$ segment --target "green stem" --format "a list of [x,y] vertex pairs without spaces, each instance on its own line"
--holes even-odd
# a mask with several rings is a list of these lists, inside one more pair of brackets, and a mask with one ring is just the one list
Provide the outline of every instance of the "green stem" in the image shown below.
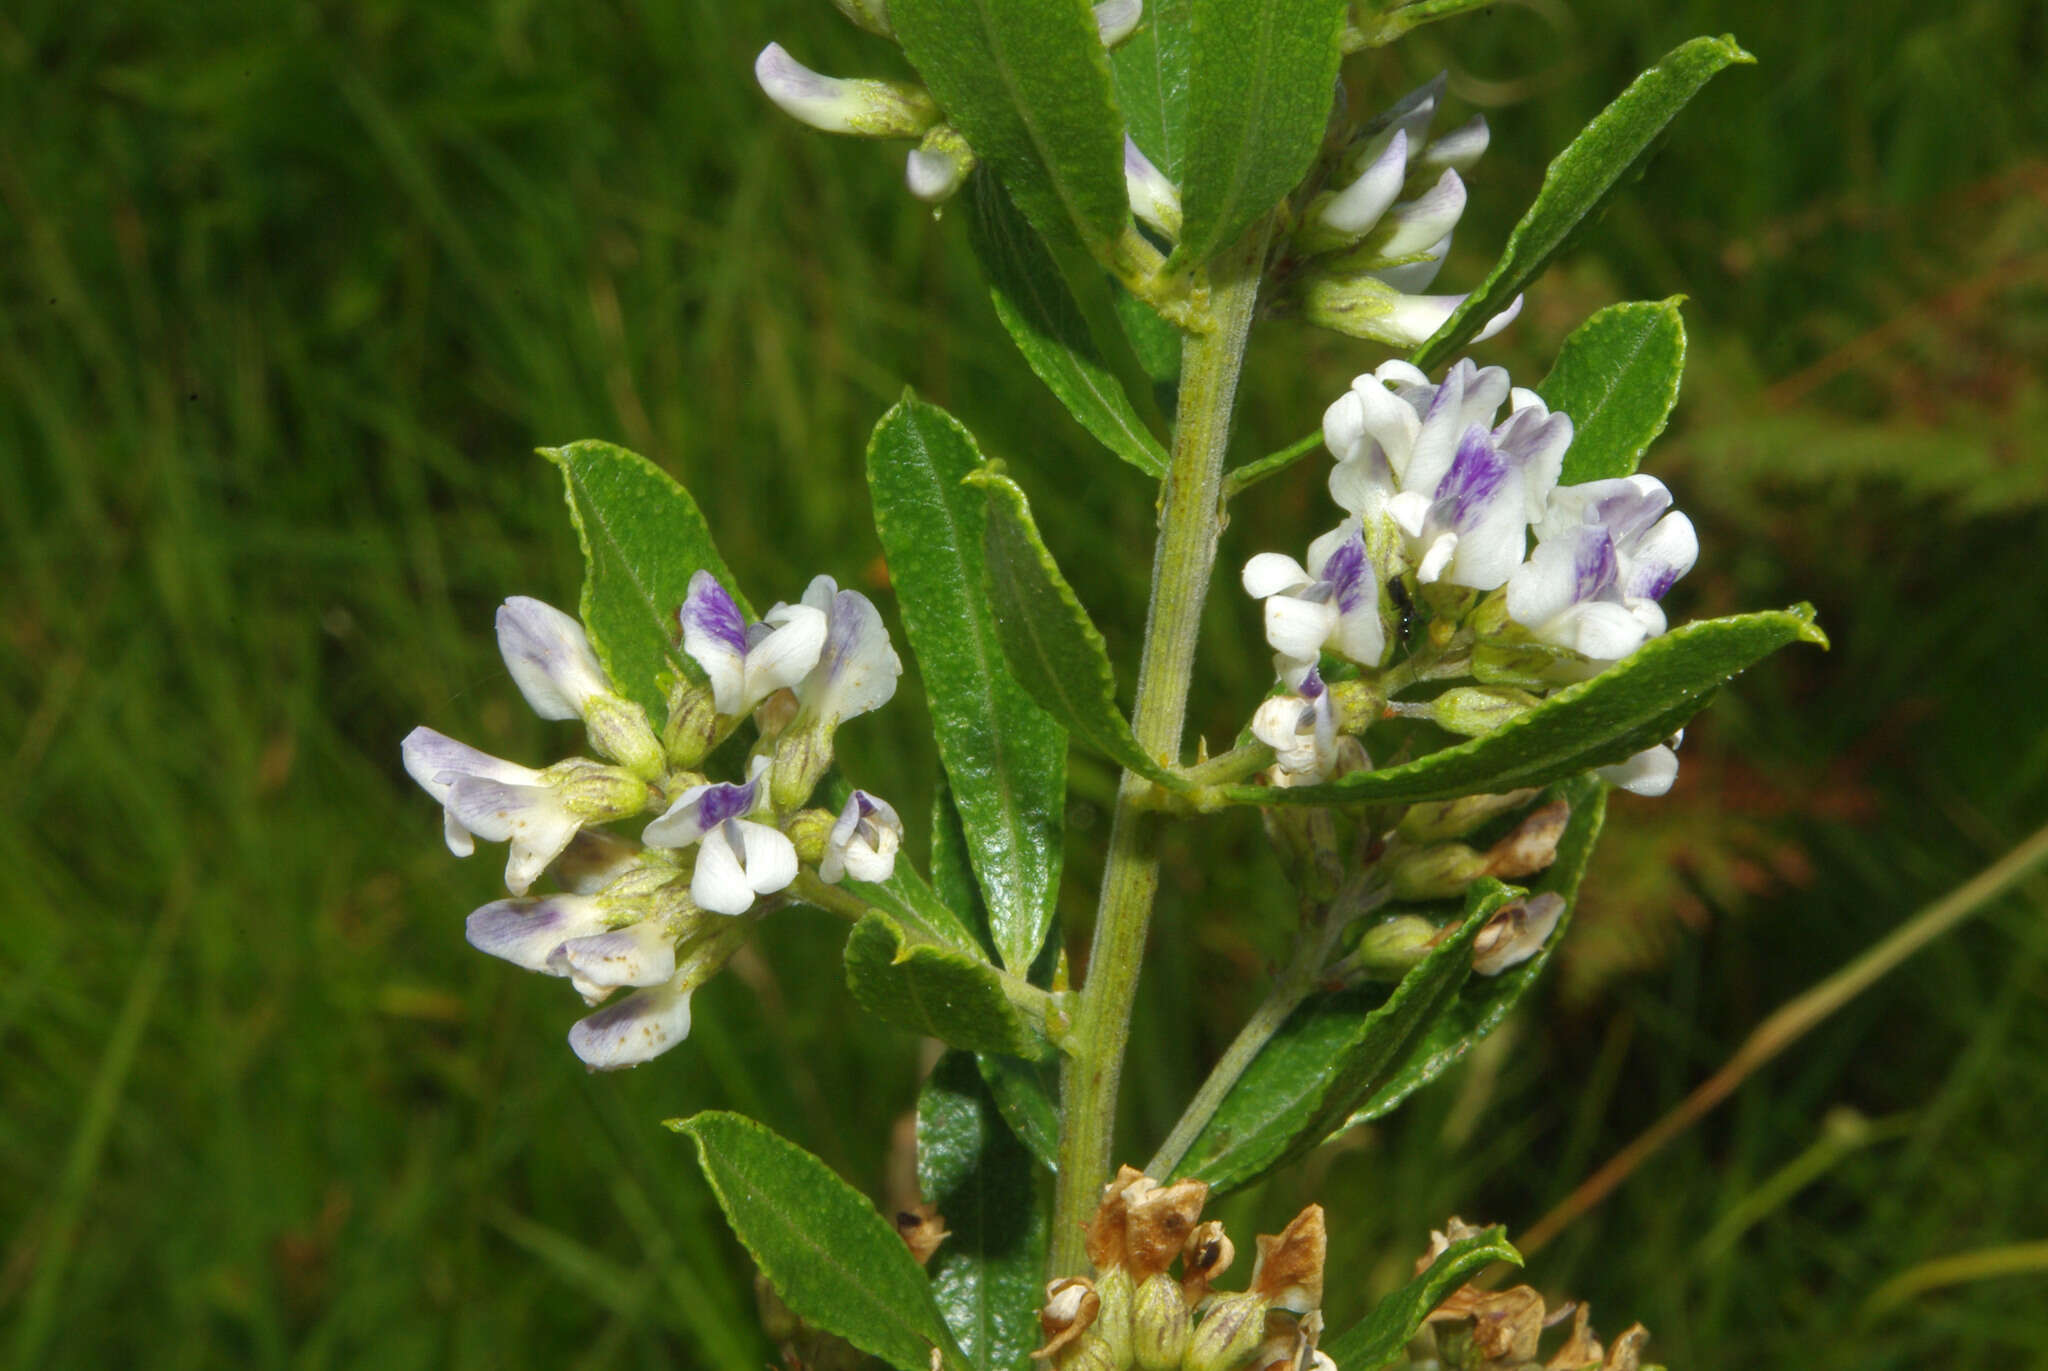
[[1186,1108],[1178,1123],[1146,1166],[1146,1174],[1163,1179],[1178,1165],[1251,1063],[1315,987],[1312,970],[1298,960],[1247,1021]]
[[[1222,471],[1242,359],[1251,324],[1271,225],[1265,220],[1211,267],[1210,329],[1189,335],[1184,344],[1179,419],[1162,494],[1149,612],[1133,712],[1133,730],[1145,752],[1170,764],[1178,757],[1200,622],[1221,529]],[[1122,778],[1109,843],[1086,985],[1079,994],[1070,1051],[1063,1068],[1060,1155],[1049,1269],[1055,1275],[1081,1271],[1083,1223],[1095,1209],[1112,1161],[1116,1107],[1130,1020],[1157,883],[1156,819],[1142,803],[1152,783],[1128,771]]]

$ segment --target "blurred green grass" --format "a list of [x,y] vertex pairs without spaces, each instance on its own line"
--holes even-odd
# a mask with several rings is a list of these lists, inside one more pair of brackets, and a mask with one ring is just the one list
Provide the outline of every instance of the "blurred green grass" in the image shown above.
[[[747,74],[770,37],[828,71],[881,71],[896,59],[818,5],[129,4],[95,9],[24,0],[0,24],[0,462],[5,462],[0,861],[13,880],[0,930],[0,1344],[14,1365],[751,1366],[764,1362],[745,1262],[659,1117],[729,1106],[766,1118],[879,1196],[917,1074],[916,1045],[884,1029],[847,1033],[833,928],[790,915],[701,997],[690,1044],[642,1072],[586,1078],[559,1041],[577,1010],[562,989],[470,954],[459,920],[496,887],[490,857],[455,864],[397,763],[396,739],[419,721],[517,758],[571,745],[524,714],[487,634],[506,593],[574,601],[576,549],[537,445],[590,435],[646,451],[691,485],[756,599],[792,595],[816,569],[877,591],[885,584],[858,476],[867,427],[906,382],[955,409],[1021,475],[1121,662],[1134,660],[1142,567],[1098,552],[1147,544],[1149,495],[1046,404],[994,325],[957,231],[901,194],[897,152],[810,135],[771,114]],[[1679,608],[1704,613],[1813,597],[1838,646],[1748,676],[1691,736],[1684,785],[1667,803],[1619,804],[1596,903],[1542,1012],[1400,1118],[1227,1207],[1248,1232],[1313,1195],[1333,1212],[1332,1321],[1356,1312],[1450,1210],[1523,1226],[1715,1065],[1755,1020],[2048,817],[2043,343],[2048,324],[2048,20],[2029,4],[1664,5],[1506,5],[1353,65],[1372,101],[1443,65],[1497,129],[1446,284],[1473,280],[1570,132],[1655,55],[1692,32],[1733,30],[1764,64],[1722,79],[1688,113],[1650,173],[1548,280],[1492,357],[1533,376],[1575,320],[1606,300],[1686,293],[1695,356],[1677,423],[1652,460],[1700,521],[1708,554]],[[1532,1279],[1595,1300],[1603,1326],[1643,1317],[1671,1365],[2001,1366],[2048,1361],[2040,1275],[1933,1293],[1873,1322],[1857,1311],[1880,1281],[1921,1260],[2048,1233],[2038,1135],[2048,1112],[2048,893],[2039,883],[1878,986],[1541,1257]],[[1162,1048],[1133,1071],[1132,1136],[1156,1137],[1243,1012],[1285,926],[1254,826],[1238,815],[1177,840],[1139,1031]],[[1259,342],[1239,429],[1246,456],[1294,438],[1370,351],[1277,325]],[[1716,1256],[1699,1237],[1820,1136],[1823,1113],[1844,1104],[1907,1130],[1844,1159]],[[916,814],[931,792],[916,688],[847,736],[848,770]],[[1265,672],[1253,616],[1224,589],[1216,598],[1197,726],[1224,738]],[[1224,554],[1298,544],[1330,516],[1308,470],[1245,499]],[[1081,919],[1110,778],[1078,757],[1067,911]]]

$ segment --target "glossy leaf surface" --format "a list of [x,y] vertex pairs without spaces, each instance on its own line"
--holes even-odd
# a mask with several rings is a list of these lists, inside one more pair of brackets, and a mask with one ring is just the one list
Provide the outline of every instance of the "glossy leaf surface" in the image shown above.
[[702,671],[680,651],[677,615],[696,569],[712,570],[745,613],[748,605],[716,549],[707,524],[689,492],[652,462],[623,448],[600,441],[583,441],[539,452],[559,469],[586,564],[579,611],[593,644],[616,684],[657,722],[666,716],[666,700],[656,681],[665,669],[702,681]]
[[666,1124],[695,1143],[702,1171],[735,1233],[789,1308],[809,1322],[904,1371],[929,1371],[934,1347],[947,1371],[968,1371],[970,1364],[962,1357],[935,1303],[927,1279],[892,1225],[868,1201],[811,1154],[754,1121],[733,1113],[710,1111]]
[[890,0],[889,17],[897,37],[947,117],[1006,186],[1029,222],[1052,242],[1078,242],[1100,256],[1131,220],[1123,171],[1122,123],[1116,109],[1108,64],[1090,7],[1081,0]]
[[884,1022],[964,1048],[1033,1058],[1046,1051],[1046,1045],[1005,993],[999,972],[976,954],[909,938],[900,924],[886,914],[873,911],[860,919],[848,936],[844,956],[847,984],[857,1004]]
[[1693,623],[1651,640],[1625,661],[1589,680],[1568,687],[1491,733],[1394,767],[1354,774],[1328,784],[1290,788],[1234,786],[1224,792],[1233,802],[1261,804],[1319,804],[1447,799],[1545,785],[1599,765],[1613,764],[1662,741],[1705,705],[1718,686],[1779,648],[1797,641],[1826,645],[1809,605]]
[[1560,483],[1568,485],[1633,474],[1649,444],[1662,432],[1680,391],[1687,340],[1679,308],[1682,296],[1659,302],[1636,302],[1613,305],[1596,312],[1566,338],[1551,372],[1536,389],[1551,411],[1569,414],[1575,431],[1565,456]]
[[1037,1194],[1037,1170],[1033,1158],[1004,1121],[970,1054],[952,1051],[938,1062],[919,1094],[917,1112],[917,1172],[922,1197],[942,1214],[949,1236],[926,1266],[933,1294],[969,1365],[984,1371],[1007,1371],[1032,1365],[1028,1355],[1042,1341],[1036,1311],[1042,1297],[1048,1224]]
[[985,550],[986,498],[963,481],[983,460],[969,433],[943,410],[906,395],[878,424],[868,447],[867,468],[876,521],[906,630],[923,678],[938,748],[982,895],[993,942],[1005,966],[1026,973],[1050,928],[1060,879],[1065,798],[1066,730],[1018,684],[1005,660],[986,586]]

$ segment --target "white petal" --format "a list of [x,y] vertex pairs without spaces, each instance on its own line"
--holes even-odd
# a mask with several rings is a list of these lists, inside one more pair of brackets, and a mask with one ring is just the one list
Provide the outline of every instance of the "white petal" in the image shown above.
[[1400,293],[1415,294],[1426,290],[1439,275],[1453,240],[1453,234],[1448,234],[1425,250],[1420,259],[1373,270],[1370,274]]
[[1314,580],[1297,560],[1283,554],[1267,552],[1254,555],[1245,565],[1241,578],[1244,589],[1252,597],[1262,599],[1277,594],[1298,592]]
[[1578,582],[1574,540],[1555,539],[1540,543],[1525,562],[1514,570],[1507,583],[1506,608],[1513,621],[1538,632],[1538,637],[1545,637],[1540,628],[1576,602]]
[[1383,364],[1375,374],[1354,380],[1352,392],[1359,401],[1361,426],[1382,451],[1391,470],[1397,474],[1405,471],[1422,419],[1415,406],[1389,389],[1389,383],[1408,384],[1408,380],[1389,364]]
[[1360,608],[1351,612],[1340,614],[1338,626],[1331,645],[1343,657],[1362,666],[1377,667],[1385,652],[1385,630],[1380,618],[1377,593]]
[[557,721],[581,716],[587,699],[613,692],[582,625],[568,614],[531,597],[510,597],[500,606],[495,620],[500,651],[515,683],[538,716]]
[[401,745],[402,759],[408,774],[431,795],[445,803],[456,779],[461,776],[473,776],[515,785],[536,785],[542,782],[542,773],[492,756],[425,727],[417,727],[406,736]]
[[693,575],[679,615],[684,652],[704,670],[712,688],[715,709],[721,714],[734,715],[744,712],[741,702],[745,683],[746,627],[743,616],[728,592],[709,571],[700,570]]
[[1644,535],[1624,550],[1624,572],[1621,589],[1624,595],[1657,598],[1694,566],[1698,555],[1697,536],[1689,517],[1675,510],[1661,519]]
[[1420,538],[1423,534],[1432,502],[1429,496],[1419,491],[1406,491],[1390,499],[1385,510],[1399,528],[1411,538]]
[[1637,795],[1649,797],[1661,796],[1670,790],[1678,771],[1678,760],[1672,748],[1660,745],[1636,754],[1620,764],[1596,769],[1595,774],[1611,785]]
[[774,626],[771,632],[750,647],[745,657],[745,701],[737,712],[746,712],[776,690],[796,685],[817,666],[827,635],[827,615],[807,605],[777,605],[763,621]]
[[540,899],[498,900],[472,911],[465,923],[465,937],[471,946],[528,970],[551,974],[549,956],[566,941],[599,933],[605,928],[602,908],[597,900],[588,896],[554,895]]
[[1468,522],[1459,535],[1454,564],[1443,578],[1450,584],[1487,592],[1506,584],[1525,556],[1527,537],[1519,490],[1507,490],[1485,505],[1477,520]]
[[1341,463],[1356,458],[1366,438],[1360,400],[1355,393],[1348,391],[1326,407],[1322,428],[1326,449]]
[[1384,258],[1400,258],[1420,253],[1449,234],[1456,225],[1466,205],[1467,194],[1462,180],[1454,170],[1445,170],[1435,185],[1414,200],[1394,206],[1387,211],[1380,225],[1374,246]]
[[1605,600],[1585,602],[1571,606],[1544,624],[1537,635],[1544,640],[1577,652],[1598,663],[1619,661],[1635,651],[1648,637],[1641,621],[1623,604]]
[[1323,223],[1340,232],[1361,234],[1372,228],[1398,196],[1407,175],[1408,138],[1405,131],[1396,130],[1380,152],[1350,185],[1323,205],[1319,215]]
[[806,588],[800,603],[824,613],[829,613],[838,591],[837,583],[831,576],[821,573],[813,578]]
[[1310,706],[1298,695],[1289,694],[1266,699],[1255,712],[1249,728],[1256,739],[1274,749],[1277,763],[1284,771],[1296,776],[1312,772],[1317,765],[1314,732],[1301,727],[1303,719],[1310,714]]
[[1374,336],[1397,346],[1410,347],[1418,346],[1432,337],[1466,297],[1462,295],[1418,295],[1397,293],[1392,298],[1386,310],[1373,320]]
[[1489,340],[1507,328],[1519,316],[1524,302],[1524,296],[1518,293],[1509,306],[1491,318],[1470,341],[1475,344]]
[[1364,456],[1356,460],[1337,462],[1328,477],[1328,491],[1339,507],[1363,521],[1377,523],[1397,489],[1393,473],[1376,446],[1366,448]]
[[1468,360],[1459,364],[1464,374],[1464,382],[1458,415],[1457,427],[1461,435],[1474,426],[1491,429],[1495,414],[1512,389],[1510,377],[1504,368],[1495,366],[1479,367]]
[[[1469,379],[1477,376],[1477,370],[1468,362],[1461,362],[1453,366],[1428,400],[1405,467],[1397,468],[1403,492],[1419,492],[1432,498],[1455,459],[1458,447],[1471,424],[1463,419],[1465,387]],[[1407,302],[1432,299],[1449,300],[1453,308],[1459,297],[1412,297],[1400,297]],[[1452,309],[1446,306],[1442,316],[1447,318]]]
[[593,1070],[608,1070],[636,1066],[662,1053],[687,1038],[691,1023],[689,990],[667,985],[639,991],[575,1023],[569,1034],[569,1042],[578,1057]]
[[1428,170],[1445,167],[1466,171],[1479,160],[1489,146],[1490,132],[1484,115],[1475,115],[1465,123],[1430,141],[1419,160],[1419,169]]
[[596,989],[655,986],[667,982],[675,972],[675,939],[659,920],[647,920],[632,926],[563,941],[550,957],[549,968]]
[[769,43],[756,58],[755,71],[757,82],[772,101],[792,117],[824,132],[856,133],[863,104],[851,90],[851,83],[823,75],[804,66],[777,43]]
[[855,591],[840,591],[832,596],[825,644],[817,665],[797,690],[799,699],[816,711],[818,717],[838,723],[876,709],[893,697],[902,668],[877,611],[867,598]]
[[1458,533],[1447,531],[1437,536],[1422,557],[1417,569],[1417,580],[1424,584],[1430,584],[1441,578],[1450,566],[1459,549],[1460,537]]
[[1307,601],[1284,595],[1275,595],[1265,599],[1265,632],[1268,643],[1276,652],[1291,658],[1313,661],[1336,627],[1339,612],[1334,604]]
[[949,198],[960,188],[971,170],[971,162],[949,149],[920,146],[909,151],[906,158],[905,179],[907,188],[913,196],[928,203],[936,204]]
[[725,826],[704,836],[700,845],[691,887],[692,898],[702,908],[719,914],[738,915],[751,908],[755,895],[740,858],[729,843]]
[[792,843],[783,833],[771,827],[745,820],[734,820],[742,838],[746,879],[753,893],[764,895],[785,889],[795,878],[798,871],[798,860]]
[[1127,134],[1124,143],[1124,167],[1128,200],[1135,217],[1170,238],[1178,236],[1182,221],[1182,207],[1178,191]]
[[1103,47],[1112,47],[1118,44],[1136,28],[1142,17],[1142,0],[1103,0],[1092,8]]

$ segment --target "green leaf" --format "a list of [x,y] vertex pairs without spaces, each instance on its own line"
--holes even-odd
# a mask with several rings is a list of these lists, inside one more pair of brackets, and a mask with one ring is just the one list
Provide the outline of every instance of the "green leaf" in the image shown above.
[[1143,22],[1110,56],[1118,104],[1123,113],[1129,135],[1149,160],[1177,185],[1183,169],[1189,65],[1188,57],[1190,0],[1147,0]]
[[1021,488],[1001,474],[985,467],[969,478],[988,497],[987,558],[997,629],[1012,670],[1027,690],[1074,734],[1125,767],[1171,788],[1186,787],[1160,760],[1146,756],[1118,707],[1114,675],[1103,639],[1059,569],[1036,528]]
[[1032,225],[1054,244],[1076,241],[1100,258],[1131,223],[1123,167],[1122,124],[1114,102],[1109,67],[1090,7],[1081,0],[890,0],[889,15],[895,34],[950,122],[960,130],[979,159],[998,175]]
[[1175,260],[1200,264],[1231,244],[1254,221],[1274,208],[1306,175],[1321,143],[1332,110],[1339,57],[1338,41],[1347,8],[1345,0],[1188,0],[1186,134],[1179,175],[1184,221]]
[[1568,485],[1633,474],[1649,444],[1663,431],[1679,392],[1687,342],[1679,307],[1682,295],[1661,302],[1619,303],[1596,312],[1567,337],[1550,372],[1536,390],[1550,410],[1570,415],[1574,430],[1559,483]]
[[1316,997],[1297,1010],[1251,1062],[1173,1173],[1203,1180],[1219,1191],[1241,1186],[1321,1143],[1385,1083],[1471,974],[1471,944],[1489,915],[1515,897],[1505,885],[1486,879],[1470,888],[1464,922],[1403,977],[1390,995],[1375,985]]
[[952,1052],[941,1058],[919,1094],[917,1114],[917,1171],[922,1196],[940,1212],[950,1235],[926,1267],[935,1300],[971,1366],[983,1371],[1005,1371],[1030,1366],[1029,1355],[1041,1338],[1036,1312],[1042,1296],[1048,1225],[1037,1191],[1037,1172],[1031,1155],[1007,1127],[970,1054]]
[[710,569],[750,618],[746,601],[716,549],[703,516],[685,488],[647,459],[610,443],[588,440],[538,451],[559,468],[587,568],[580,601],[581,618],[606,669],[623,692],[646,709],[652,721],[666,717],[666,700],[656,681],[665,669],[702,681],[702,670],[680,651],[677,615],[695,570]]
[[1037,706],[1007,667],[986,588],[985,548],[986,500],[962,482],[983,460],[970,435],[945,411],[906,395],[877,425],[867,451],[867,469],[875,517],[908,636],[923,677],[938,745],[984,899],[994,943],[1006,967],[1025,975],[1051,926],[1060,879],[1065,798],[1066,735],[1058,721]]
[[1054,1099],[1057,1092],[1057,1064],[1050,1062],[1033,1062],[984,1052],[976,1060],[1000,1112],[1018,1138],[1049,1171],[1057,1172],[1059,1118]]
[[1428,371],[1450,358],[1489,319],[1509,304],[1647,161],[1659,136],[1688,101],[1716,74],[1733,64],[1753,63],[1755,59],[1727,37],[1694,39],[1675,49],[1644,73],[1584,129],[1550,165],[1534,203],[1512,231],[1502,256],[1482,283],[1410,359]]
[[987,930],[985,907],[975,881],[965,833],[948,784],[942,773],[935,786],[932,813],[930,870],[932,887],[939,900],[962,915],[965,922],[979,930]]
[[1556,893],[1566,900],[1565,912],[1536,956],[1496,976],[1471,978],[1411,1050],[1401,1065],[1350,1120],[1361,1123],[1390,1113],[1412,1093],[1447,1070],[1500,1024],[1542,973],[1556,948],[1561,946],[1575,904],[1577,891],[1603,824],[1607,788],[1592,776],[1579,776],[1558,787],[1558,793],[1571,805],[1571,815],[1552,864],[1528,887],[1531,894]]
[[1615,763],[1658,743],[1704,707],[1717,687],[1775,650],[1796,641],[1827,645],[1809,606],[1694,622],[1648,642],[1629,658],[1589,680],[1568,687],[1489,734],[1386,769],[1352,774],[1332,783],[1297,788],[1225,787],[1224,797],[1231,802],[1257,804],[1323,804],[1438,800],[1549,784],[1595,766]]
[[1504,1228],[1497,1226],[1451,1244],[1428,1268],[1402,1288],[1384,1297],[1364,1319],[1322,1347],[1338,1366],[1357,1371],[1370,1371],[1401,1360],[1401,1352],[1429,1313],[1478,1271],[1498,1261],[1521,1267],[1522,1257],[1506,1239]]
[[786,1304],[800,1317],[905,1371],[929,1371],[934,1347],[949,1371],[969,1369],[945,1324],[923,1272],[891,1224],[862,1196],[811,1154],[749,1118],[716,1110],[665,1123],[695,1143],[703,1173],[734,1231]]
[[969,238],[987,276],[996,313],[1031,368],[1075,418],[1105,447],[1154,479],[1164,476],[1167,452],[1145,425],[1101,354],[1055,260],[1015,208],[994,176],[975,176]]
[[1048,1046],[1005,992],[999,971],[977,955],[954,948],[910,939],[897,921],[885,913],[872,912],[860,918],[848,936],[844,954],[847,983],[857,1003],[880,1020],[961,1047],[1022,1057],[1038,1057]]
[[1184,338],[1179,329],[1156,313],[1140,299],[1119,287],[1112,298],[1113,310],[1126,339],[1146,377],[1165,393],[1161,401],[1162,408],[1171,408],[1180,373]]

